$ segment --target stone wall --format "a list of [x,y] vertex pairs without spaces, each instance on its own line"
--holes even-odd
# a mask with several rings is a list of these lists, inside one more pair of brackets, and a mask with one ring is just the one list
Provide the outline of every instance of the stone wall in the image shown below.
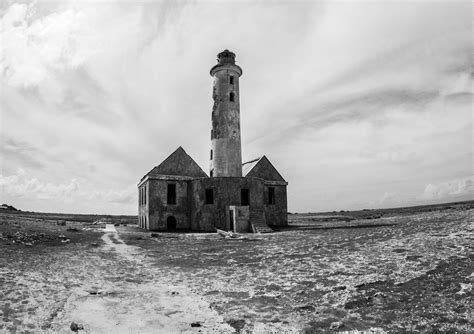
[[[268,226],[288,226],[287,205],[287,186],[285,185],[266,184],[265,187],[264,198],[265,196],[265,219]],[[274,188],[275,196],[275,204],[269,204],[269,193],[268,189],[271,187]]]
[[[250,200],[249,205],[250,214],[254,211],[260,211],[264,209],[263,198],[264,181],[256,178],[232,177],[219,177],[215,178],[206,178],[195,180],[191,182],[192,195],[191,204],[192,202],[191,214],[192,230],[215,231],[215,228],[226,230],[230,230],[230,225],[227,212],[229,206],[241,206],[241,188],[249,189]],[[210,189],[214,189],[214,204],[205,204],[205,189]]]
[[[146,185],[147,191],[146,205],[139,205],[139,217],[145,216],[147,226],[143,227],[153,231],[168,231],[167,220],[171,215],[176,218],[176,230],[189,230],[214,232],[216,228],[230,231],[229,206],[242,207],[241,194],[241,189],[249,189],[249,203],[248,207],[250,220],[263,218],[269,226],[287,226],[287,206],[286,185],[265,181],[259,178],[239,177],[189,178],[181,177],[163,176],[159,178],[148,178],[140,187]],[[176,184],[176,204],[167,204],[168,184]],[[213,204],[206,204],[206,189],[213,189]],[[275,204],[269,204],[268,191],[269,187],[274,188],[275,198]]]
[[[173,179],[163,180],[152,179],[148,181],[149,185],[149,202],[148,206],[149,218],[149,230],[162,231],[168,230],[167,225],[167,221],[168,217],[173,216],[176,218],[176,228],[179,230],[185,230],[190,229],[190,208],[188,194],[188,190],[190,182],[189,180],[175,180]],[[176,184],[176,204],[168,204],[167,202],[168,184]]]

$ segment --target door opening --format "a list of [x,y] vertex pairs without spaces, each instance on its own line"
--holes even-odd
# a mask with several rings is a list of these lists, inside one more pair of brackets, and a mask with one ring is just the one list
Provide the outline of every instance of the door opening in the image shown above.
[[176,224],[177,222],[175,217],[173,216],[169,216],[167,219],[167,230],[172,231],[176,230]]

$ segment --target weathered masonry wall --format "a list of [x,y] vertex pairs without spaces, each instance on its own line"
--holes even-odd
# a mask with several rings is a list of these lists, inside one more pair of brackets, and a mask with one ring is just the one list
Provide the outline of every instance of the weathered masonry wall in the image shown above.
[[[192,229],[196,230],[213,231],[217,228],[225,230],[229,230],[230,224],[227,213],[229,206],[241,206],[241,189],[249,189],[249,208],[250,212],[263,210],[263,180],[255,178],[233,177],[217,178],[205,178],[192,181],[192,197],[191,201],[192,205],[191,215]],[[205,189],[210,189],[214,189],[214,204],[205,204]]]
[[[287,186],[285,185],[265,184],[265,189],[264,193],[265,199],[265,218],[267,225],[272,226],[288,226],[287,203]],[[274,202],[270,204],[269,191],[270,187],[274,189]]]
[[[287,226],[287,204],[286,185],[251,177],[225,177],[203,178],[189,178],[173,176],[164,176],[148,179],[140,185],[140,189],[148,189],[144,192],[146,199],[139,200],[139,221],[141,227],[155,231],[167,231],[172,230],[168,224],[168,217],[174,217],[176,221],[175,230],[184,230],[207,231],[212,232],[216,229],[231,230],[229,207],[232,206],[248,208],[248,214],[250,221],[263,219],[269,226]],[[170,184],[175,186],[174,204],[168,202],[168,188]],[[242,189],[247,189],[249,197],[247,206],[242,201]],[[206,189],[212,189],[212,203],[206,203]],[[272,200],[269,196],[270,187],[272,190]],[[143,195],[139,189],[139,196]]]
[[214,78],[213,89],[213,98],[214,102],[212,113],[211,148],[210,159],[210,177],[242,177],[242,171],[241,139],[240,128],[239,78],[242,72],[239,66],[235,65],[234,59],[235,55],[225,52],[218,57],[223,56],[218,64],[211,69],[211,74]]
[[[176,230],[186,230],[190,228],[190,219],[189,221],[190,211],[189,200],[188,196],[189,180],[186,180],[172,179],[162,180],[153,179],[149,180],[149,202],[148,206],[149,210],[149,230],[162,231],[168,230],[168,218],[171,216],[176,219]],[[168,185],[170,184],[175,185],[175,204],[168,204]]]

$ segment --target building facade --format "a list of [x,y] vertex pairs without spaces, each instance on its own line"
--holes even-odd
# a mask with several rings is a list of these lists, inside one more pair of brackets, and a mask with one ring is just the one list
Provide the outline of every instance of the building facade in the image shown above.
[[237,232],[269,232],[272,226],[287,226],[287,183],[271,163],[265,156],[242,164],[240,126],[239,79],[243,71],[235,62],[235,54],[226,50],[218,54],[218,63],[209,71],[213,79],[213,98],[210,161],[210,172],[209,177],[190,156],[180,147],[161,163],[144,176],[138,184],[139,206],[139,227],[155,231],[214,231],[218,229]]

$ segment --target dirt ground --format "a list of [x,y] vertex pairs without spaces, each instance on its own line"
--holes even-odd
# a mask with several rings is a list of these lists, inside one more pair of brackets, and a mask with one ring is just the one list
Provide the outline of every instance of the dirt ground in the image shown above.
[[345,228],[329,229],[287,230],[272,234],[251,235],[242,240],[225,239],[213,233],[201,234],[149,233],[132,226],[101,225],[94,227],[82,222],[67,222],[62,225],[53,220],[0,214],[0,332],[69,332],[72,321],[88,333],[135,333],[214,332],[297,333],[358,331],[375,332],[472,332],[473,314],[474,223],[472,219],[474,210],[451,209],[400,216],[372,219],[373,226]]

